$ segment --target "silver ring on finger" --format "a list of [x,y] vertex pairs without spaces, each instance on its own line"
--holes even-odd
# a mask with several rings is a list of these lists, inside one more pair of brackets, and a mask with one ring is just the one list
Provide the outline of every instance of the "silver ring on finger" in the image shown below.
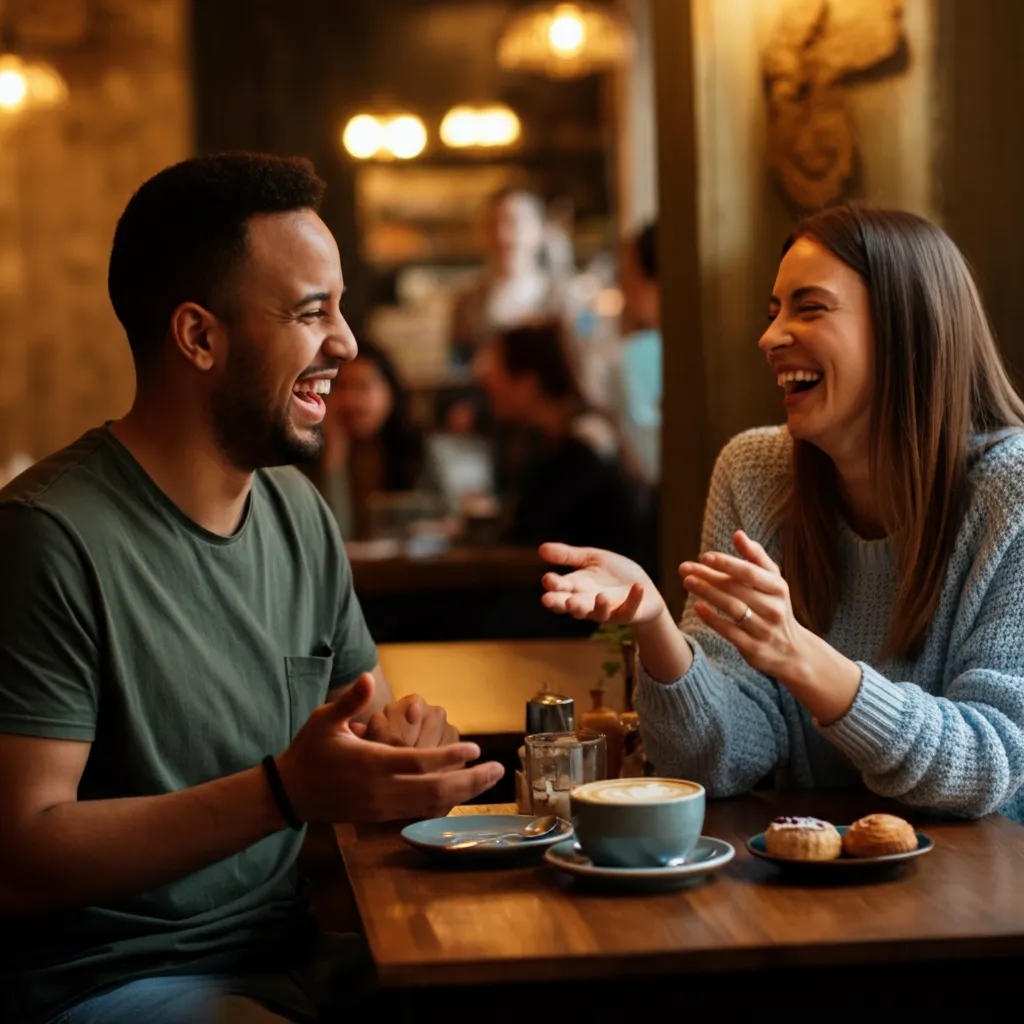
[[752,610],[748,604],[742,616],[735,620],[734,621],[737,626],[745,629],[748,622],[753,615]]

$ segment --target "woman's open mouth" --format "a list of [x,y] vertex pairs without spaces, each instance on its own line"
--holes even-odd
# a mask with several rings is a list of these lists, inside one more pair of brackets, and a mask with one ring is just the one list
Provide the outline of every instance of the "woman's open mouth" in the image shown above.
[[789,405],[803,395],[815,389],[824,378],[824,374],[819,371],[807,370],[792,370],[778,374],[777,383],[785,390],[785,404]]

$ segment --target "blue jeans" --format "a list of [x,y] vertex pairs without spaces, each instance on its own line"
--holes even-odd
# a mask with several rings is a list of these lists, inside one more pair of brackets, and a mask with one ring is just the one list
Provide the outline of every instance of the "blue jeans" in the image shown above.
[[315,954],[308,961],[291,970],[234,976],[218,974],[143,978],[89,998],[58,1014],[49,1024],[282,1024],[289,1021],[310,1024],[337,1017],[341,1007],[354,1008],[373,988],[372,964],[361,940],[355,935],[324,935]]

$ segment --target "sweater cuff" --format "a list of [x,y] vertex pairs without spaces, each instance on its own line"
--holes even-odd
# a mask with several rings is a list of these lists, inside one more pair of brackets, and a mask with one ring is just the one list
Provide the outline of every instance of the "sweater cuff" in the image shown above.
[[891,762],[893,750],[899,746],[911,697],[906,686],[894,683],[882,676],[866,664],[857,662],[862,674],[861,684],[854,702],[844,716],[830,726],[818,726],[819,732],[850,759],[860,770],[870,772],[879,770],[879,766]]
[[684,675],[669,683],[659,681],[650,676],[641,660],[639,666],[639,676],[637,700],[655,714],[679,709],[690,715],[702,715],[712,703],[711,697],[714,687],[714,676],[709,662],[699,643],[691,637],[684,635],[693,652],[693,660],[690,668]]

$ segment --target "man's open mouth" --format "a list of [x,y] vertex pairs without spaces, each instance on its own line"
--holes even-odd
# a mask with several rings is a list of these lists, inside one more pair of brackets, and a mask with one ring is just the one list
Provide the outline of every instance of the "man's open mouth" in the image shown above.
[[318,396],[325,396],[329,394],[332,382],[328,379],[316,379],[297,382],[293,388],[293,393],[300,401],[312,406],[319,406],[323,400]]

